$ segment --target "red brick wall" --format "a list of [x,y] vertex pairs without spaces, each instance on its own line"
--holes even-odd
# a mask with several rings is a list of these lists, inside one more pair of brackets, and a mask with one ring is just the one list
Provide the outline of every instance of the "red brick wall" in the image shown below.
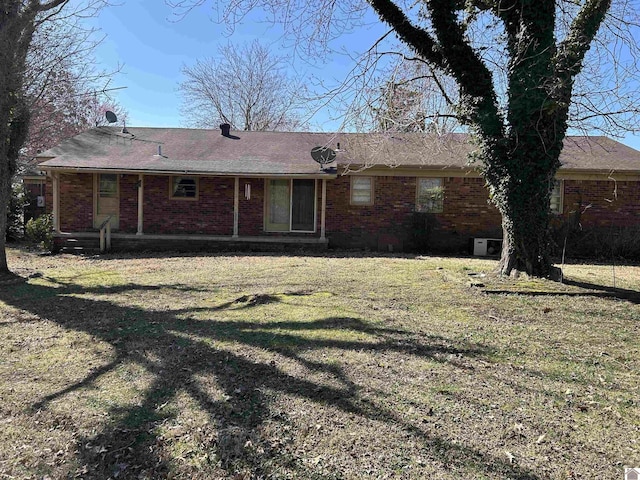
[[443,213],[414,215],[416,195],[416,177],[395,176],[383,177],[374,177],[374,204],[370,206],[358,206],[350,204],[351,177],[344,176],[329,182],[327,206],[327,234],[334,245],[345,247],[387,248],[389,243],[395,248],[411,249],[420,247],[421,235],[427,235],[427,246],[436,249],[467,250],[470,238],[478,236],[492,237],[501,235],[500,216],[496,208],[488,203],[488,194],[482,179],[468,178],[443,178],[444,194]]
[[[420,226],[426,237],[426,248],[434,250],[464,251],[468,249],[470,239],[474,237],[502,238],[500,213],[488,200],[488,193],[482,178],[444,177],[444,200],[442,213],[414,215],[416,188],[416,177],[393,177],[374,177],[374,187],[375,201],[373,206],[355,206],[350,204],[350,177],[341,177],[329,182],[327,208],[327,233],[332,245],[347,247],[386,249],[388,244],[407,249],[421,248],[419,234]],[[632,181],[594,180],[564,180],[564,212],[555,223],[568,219],[579,211],[579,221],[584,229],[616,226],[621,227],[636,226],[640,224],[640,182]]]
[[119,178],[120,197],[119,214],[119,232],[126,233],[137,233],[138,201],[138,190],[137,185],[138,179],[138,175],[124,175]]
[[[59,185],[60,225],[61,231],[70,232],[78,232],[91,231],[93,228],[93,174],[87,174],[83,173],[75,174],[68,174],[64,173],[60,175]],[[53,204],[51,200],[47,194],[47,203],[49,212]],[[52,189],[48,187],[47,192]]]
[[[416,178],[407,176],[374,177],[374,204],[370,206],[350,205],[351,178],[346,175],[327,181],[326,231],[332,245],[342,247],[386,249],[390,243],[394,248],[406,250],[419,247],[416,231],[426,232],[427,249],[465,251],[472,237],[501,237],[500,216],[496,208],[488,203],[488,193],[481,178],[445,177],[443,213],[415,215]],[[200,178],[198,201],[169,199],[169,176],[145,176],[144,233],[231,235],[233,231],[233,213],[234,179],[221,177]],[[640,218],[640,182],[598,180],[564,180],[563,214],[556,219],[560,222],[580,211],[580,224],[585,228],[638,225]],[[60,204],[61,230],[70,232],[93,231],[93,174],[60,174]],[[265,179],[241,178],[239,202],[239,236],[284,235],[264,232]],[[120,232],[137,232],[137,175],[125,175],[120,178]],[[321,201],[321,181],[317,181],[318,207],[316,236],[320,235]],[[47,212],[52,208],[51,181],[48,177],[46,192]],[[245,199],[245,184],[251,184],[251,198]]]
[[331,244],[343,247],[357,247],[377,248],[378,235],[385,234],[393,236],[404,237],[410,225],[410,218],[412,213],[416,187],[415,178],[407,177],[374,177],[374,200],[373,205],[351,205],[350,198],[351,178],[347,176],[340,176],[334,180],[328,180],[327,189],[327,208],[326,221],[327,235],[330,239]]
[[640,225],[640,182],[626,181],[564,180],[564,195],[563,210],[565,219],[578,213],[579,221],[583,228],[591,228],[617,226],[624,227]]
[[436,216],[440,221],[443,230],[469,236],[480,237],[501,237],[501,217],[496,207],[489,202],[489,197],[484,178],[462,177],[445,178],[445,196],[443,213]]
[[45,207],[46,213],[51,214],[53,209],[53,189],[52,178],[49,176],[46,177],[45,196]]
[[203,177],[199,179],[199,194],[197,200],[173,199],[169,197],[170,176],[145,176],[144,227],[144,234],[196,234],[219,235],[233,235],[233,217],[234,179],[223,177]]
[[[239,236],[257,236],[263,234],[264,202],[264,190],[265,180],[253,178],[241,178],[239,188],[240,188],[239,207]],[[245,185],[250,184],[251,191],[249,201],[245,197]]]

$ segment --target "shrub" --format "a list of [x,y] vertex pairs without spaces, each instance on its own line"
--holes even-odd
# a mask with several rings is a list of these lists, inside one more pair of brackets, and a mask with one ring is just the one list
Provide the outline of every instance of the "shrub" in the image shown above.
[[634,226],[626,227],[593,227],[585,229],[571,229],[565,230],[559,229],[555,231],[556,254],[560,256],[566,244],[565,252],[567,257],[607,260],[616,258],[634,261],[640,261],[640,227]]
[[411,219],[411,233],[410,240],[412,249],[418,252],[423,253],[428,251],[430,244],[431,235],[432,231],[436,225],[436,221],[433,214],[422,212],[414,212]]
[[44,214],[35,219],[30,219],[26,225],[26,238],[33,243],[41,245],[48,250],[52,251],[54,247],[53,242],[53,218],[51,214]]

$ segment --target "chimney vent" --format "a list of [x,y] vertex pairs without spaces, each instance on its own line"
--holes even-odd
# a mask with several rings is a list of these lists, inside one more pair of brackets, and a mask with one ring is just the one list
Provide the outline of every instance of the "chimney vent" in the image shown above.
[[220,123],[221,135],[228,137],[230,136],[230,128],[231,128],[230,124],[226,123],[222,123],[221,125]]

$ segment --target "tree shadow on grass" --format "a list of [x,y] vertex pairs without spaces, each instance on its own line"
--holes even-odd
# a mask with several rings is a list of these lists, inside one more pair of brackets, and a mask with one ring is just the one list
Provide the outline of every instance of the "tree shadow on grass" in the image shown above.
[[[327,348],[345,351],[368,351],[404,353],[447,363],[451,356],[475,357],[486,352],[478,345],[455,345],[442,336],[419,337],[400,330],[379,328],[357,318],[337,317],[297,322],[205,321],[178,316],[175,311],[162,311],[118,305],[105,299],[89,299],[82,295],[105,295],[111,292],[148,290],[152,287],[133,285],[110,288],[85,288],[74,285],[48,286],[26,284],[0,292],[1,301],[73,330],[89,334],[111,345],[115,353],[109,362],[75,383],[34,401],[32,409],[45,411],[51,403],[93,385],[98,379],[126,362],[136,364],[154,377],[137,404],[111,407],[108,413],[111,421],[95,435],[77,436],[79,473],[83,478],[162,478],[168,475],[175,460],[162,446],[158,431],[159,425],[177,418],[178,413],[166,406],[184,392],[207,414],[214,428],[193,433],[218,456],[208,460],[232,477],[241,471],[253,478],[264,478],[275,472],[289,472],[296,478],[334,478],[337,474],[316,472],[284,444],[261,443],[260,432],[276,413],[270,409],[271,392],[294,396],[321,406],[330,406],[365,420],[381,421],[402,429],[419,440],[438,463],[495,476],[533,480],[540,478],[533,472],[474,448],[432,434],[402,418],[401,414],[359,395],[359,388],[339,364],[305,359],[302,352]],[[280,354],[311,372],[320,372],[332,380],[330,384],[290,374],[273,361],[263,361],[216,346],[225,342],[233,342],[242,346],[258,348],[275,358]],[[336,329],[366,334],[366,339],[327,339],[309,338],[294,332],[316,329]],[[201,376],[213,377],[224,395],[214,397],[201,382]],[[86,312],[109,312],[87,318]]]
[[604,298],[614,298],[631,302],[636,304],[640,304],[640,292],[635,290],[626,289],[611,287],[585,282],[578,281],[565,278],[563,282],[564,284],[590,290],[596,290],[593,293],[594,296],[600,296]]
[[640,292],[633,290],[611,287],[568,279],[564,278],[563,284],[584,289],[584,291],[574,291],[570,292],[556,291],[507,290],[503,289],[483,289],[483,293],[492,294],[516,295],[529,296],[554,296],[608,298],[623,300],[636,304],[640,304]]

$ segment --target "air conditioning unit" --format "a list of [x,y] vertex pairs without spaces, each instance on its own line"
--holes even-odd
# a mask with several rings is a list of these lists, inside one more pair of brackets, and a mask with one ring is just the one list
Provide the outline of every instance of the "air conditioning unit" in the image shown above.
[[473,256],[498,256],[501,254],[502,246],[502,239],[479,238],[475,238],[473,245]]

